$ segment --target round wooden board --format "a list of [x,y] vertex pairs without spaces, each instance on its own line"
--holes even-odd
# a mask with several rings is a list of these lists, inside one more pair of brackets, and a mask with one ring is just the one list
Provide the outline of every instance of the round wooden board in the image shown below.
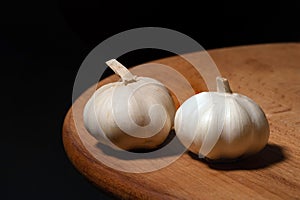
[[[65,149],[71,161],[79,171],[91,181],[102,189],[122,199],[296,199],[300,197],[300,150],[299,146],[300,136],[300,43],[281,43],[279,44],[269,44],[245,46],[212,50],[208,51],[224,77],[228,78],[233,91],[248,96],[258,103],[263,108],[269,121],[271,130],[269,142],[265,149],[256,155],[249,158],[232,163],[207,163],[187,152],[174,162],[166,167],[156,171],[145,173],[127,173],[110,168],[95,158],[83,143],[81,139],[93,142],[83,125],[82,114],[84,106],[94,90],[92,87],[79,97],[66,115],[63,127],[63,140]],[[182,99],[178,100],[173,93],[177,108],[183,100],[196,93],[207,90],[205,82],[190,64],[180,57],[176,56],[155,61],[173,68],[180,72],[189,82],[194,90],[180,90],[179,94]],[[133,73],[159,79],[164,75],[138,66],[130,69]],[[111,76],[100,82],[98,86],[118,80],[117,76]],[[201,58],[201,52],[196,52],[188,55],[196,60]],[[176,87],[176,81],[172,81],[172,75],[168,87]],[[74,113],[79,117],[75,124]]]

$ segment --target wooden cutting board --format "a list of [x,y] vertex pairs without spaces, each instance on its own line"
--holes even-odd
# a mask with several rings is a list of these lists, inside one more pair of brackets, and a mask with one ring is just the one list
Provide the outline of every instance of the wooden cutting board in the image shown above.
[[[268,146],[257,155],[231,163],[208,163],[187,152],[174,162],[166,167],[156,171],[145,173],[128,173],[115,170],[98,161],[83,144],[82,139],[94,145],[95,139],[90,136],[84,127],[82,117],[77,120],[75,125],[73,115],[81,116],[85,104],[95,89],[90,89],[80,96],[66,115],[63,128],[63,140],[65,149],[71,161],[80,172],[101,189],[123,199],[300,199],[300,43],[285,43],[283,44],[269,44],[245,46],[210,50],[209,53],[217,65],[222,75],[228,78],[233,91],[243,94],[253,99],[263,108],[269,121],[271,131]],[[190,83],[196,93],[208,90],[201,77],[190,64],[178,56],[158,60],[154,62],[167,65],[179,71]],[[130,69],[134,74],[160,79],[165,75],[138,66]],[[181,101],[193,94],[188,90],[183,90],[181,94],[182,100],[175,99],[177,108]],[[98,86],[117,80],[117,76],[111,76],[100,82]],[[195,59],[201,58],[201,52],[196,52],[189,55]],[[176,85],[170,76],[171,84]],[[141,160],[137,162],[143,163],[145,161]]]

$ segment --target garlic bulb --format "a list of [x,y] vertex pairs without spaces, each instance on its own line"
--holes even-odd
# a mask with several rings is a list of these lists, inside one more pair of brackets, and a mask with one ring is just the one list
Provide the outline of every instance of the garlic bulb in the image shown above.
[[116,59],[105,62],[113,71],[121,77],[121,81],[107,84],[96,90],[85,106],[83,116],[85,126],[90,133],[101,142],[108,145],[114,144],[123,149],[127,150],[140,148],[147,149],[155,148],[163,142],[167,137],[173,125],[175,110],[174,102],[165,86],[160,82],[151,78],[134,76],[120,63]]
[[243,95],[231,92],[227,79],[219,77],[217,77],[217,92],[203,92],[193,96],[184,102],[177,111],[175,117],[175,130],[178,137],[187,148],[194,153],[199,155],[199,157],[205,157],[211,159],[232,159],[256,153],[263,149],[267,143],[269,136],[269,126],[265,115],[261,108],[251,99]]

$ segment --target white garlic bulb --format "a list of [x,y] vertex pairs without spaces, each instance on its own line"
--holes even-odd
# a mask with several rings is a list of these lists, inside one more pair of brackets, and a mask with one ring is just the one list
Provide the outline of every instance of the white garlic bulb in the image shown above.
[[114,144],[123,149],[128,150],[141,148],[146,149],[154,148],[161,144],[167,137],[173,125],[175,110],[174,102],[167,89],[161,82],[151,78],[134,76],[120,63],[116,59],[105,62],[113,71],[121,77],[121,81],[107,84],[96,90],[85,106],[83,116],[85,126],[89,132],[102,143],[109,145]]
[[267,143],[269,136],[269,126],[265,115],[261,108],[251,99],[243,95],[231,92],[227,79],[219,77],[217,77],[217,92],[203,92],[193,96],[184,102],[176,112],[174,125],[177,136],[187,148],[194,153],[199,155],[199,157],[205,157],[212,160],[219,159],[232,159],[257,153],[264,148]]

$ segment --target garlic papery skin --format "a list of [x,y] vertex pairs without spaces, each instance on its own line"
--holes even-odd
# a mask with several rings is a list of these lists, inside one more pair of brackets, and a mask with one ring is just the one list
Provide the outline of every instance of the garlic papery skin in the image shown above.
[[227,79],[219,77],[217,77],[217,92],[202,92],[191,97],[182,104],[176,112],[174,125],[177,136],[187,148],[194,153],[199,155],[199,157],[205,157],[212,160],[223,159],[233,159],[257,153],[264,148],[268,141],[269,135],[269,125],[263,110],[251,99],[243,95],[236,93],[232,93]]
[[152,78],[133,76],[131,72],[115,59],[105,62],[115,73],[121,77],[121,81],[107,84],[96,90],[85,106],[83,116],[85,126],[89,133],[95,137],[100,142],[116,148],[118,147],[125,150],[140,149],[151,149],[160,145],[167,137],[173,125],[174,118],[176,109],[173,100],[166,87],[160,82]]

